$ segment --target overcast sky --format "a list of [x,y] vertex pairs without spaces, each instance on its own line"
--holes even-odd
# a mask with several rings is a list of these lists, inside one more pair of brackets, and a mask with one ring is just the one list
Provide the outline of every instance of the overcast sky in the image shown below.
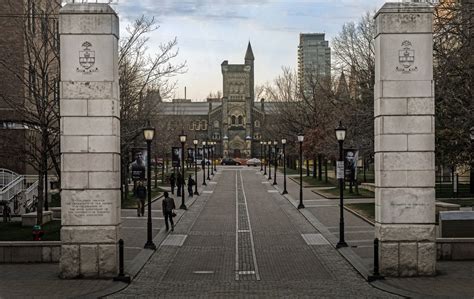
[[178,86],[174,97],[184,97],[184,86],[187,86],[187,97],[196,100],[203,100],[211,92],[222,90],[222,78],[220,66],[223,60],[229,60],[229,63],[243,63],[247,42],[251,42],[255,58],[255,84],[261,84],[270,81],[280,73],[282,66],[297,67],[297,49],[299,33],[316,32],[326,33],[326,39],[330,41],[340,30],[344,23],[358,20],[364,12],[376,10],[382,6],[385,0],[120,0],[113,7],[117,10],[121,19],[121,29],[125,28],[126,23],[142,14],[158,18],[160,28],[154,32],[151,41],[151,50],[160,43],[177,37],[180,49],[179,60],[186,60],[188,65],[188,73],[177,76]]

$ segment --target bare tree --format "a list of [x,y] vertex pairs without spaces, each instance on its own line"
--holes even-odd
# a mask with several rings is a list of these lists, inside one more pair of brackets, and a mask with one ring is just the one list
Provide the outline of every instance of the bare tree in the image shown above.
[[15,111],[12,122],[20,122],[26,130],[26,147],[18,144],[19,148],[12,144],[12,150],[25,154],[26,160],[39,174],[37,213],[37,223],[42,224],[43,205],[45,200],[45,187],[47,183],[45,179],[49,170],[54,168],[59,176],[60,170],[58,159],[59,155],[59,49],[58,26],[58,12],[61,5],[60,1],[37,0],[25,3],[25,5],[21,5],[16,1],[9,1],[10,12],[16,15],[15,22],[24,42],[24,60],[19,64],[11,63],[10,57],[0,57],[0,66],[6,71],[14,75],[16,83],[24,88],[24,92],[14,94],[2,92],[0,97]]

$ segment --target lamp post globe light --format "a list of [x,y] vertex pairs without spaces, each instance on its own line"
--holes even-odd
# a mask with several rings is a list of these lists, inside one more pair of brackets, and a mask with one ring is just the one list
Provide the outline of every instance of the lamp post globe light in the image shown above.
[[147,126],[143,130],[143,136],[146,141],[147,145],[147,198],[148,204],[147,227],[147,241],[144,248],[149,249],[156,250],[156,246],[153,242],[152,233],[151,197],[151,143],[154,138],[155,132],[155,128],[151,127],[150,122],[148,122]]
[[284,183],[282,195],[287,194],[288,194],[286,187],[286,144],[287,140],[286,138],[282,138],[281,143],[282,143],[283,157],[284,175]]
[[277,185],[276,177],[277,175],[277,157],[278,147],[277,149],[278,141],[276,140],[275,139],[273,143],[274,145],[274,180],[273,185]]
[[263,164],[262,153],[263,141],[260,141],[260,155],[259,155],[261,167],[260,166],[260,171],[263,171]]
[[[471,160],[470,175],[470,193],[474,194],[474,158],[472,157],[471,156],[472,162]],[[473,155],[474,153],[474,127],[471,127],[470,130],[471,151],[471,155]]]
[[[262,142],[263,146],[263,153],[265,156],[265,167],[263,173],[264,176],[267,175],[267,165],[268,161],[266,155],[267,157],[267,142],[265,141]],[[263,161],[262,162],[263,164]]]
[[196,181],[195,186],[194,195],[199,195],[198,191],[197,182],[197,146],[199,142],[197,139],[195,139],[193,140],[194,150],[194,163],[195,181]]
[[185,166],[184,157],[185,157],[184,153],[185,149],[185,145],[187,137],[184,133],[183,131],[179,137],[182,147],[181,159],[182,165],[182,173],[181,177],[183,181],[181,183],[181,188],[182,188],[181,192],[182,202],[180,208],[186,210],[187,208],[185,204],[185,189],[184,185],[185,179]]
[[268,147],[268,164],[267,162],[268,166],[268,180],[271,180],[272,179],[271,174],[271,155],[272,145],[272,141],[267,141]]
[[[336,248],[347,247],[347,243],[345,242],[344,233],[344,213],[343,202],[344,180],[344,167],[342,167],[342,175],[340,172],[337,176],[339,180],[340,202],[340,212],[339,235],[339,241],[336,245]],[[336,138],[339,144],[339,159],[338,164],[344,166],[343,147],[343,143],[345,139],[346,135],[346,128],[343,126],[341,120],[338,127],[335,130]],[[337,171],[339,172],[341,171],[341,167],[339,166]]]
[[303,161],[302,156],[302,145],[304,140],[304,136],[303,134],[299,134],[297,137],[297,139],[299,143],[299,156],[300,184],[300,188],[299,197],[300,201],[298,207],[298,209],[306,208],[305,207],[303,203],[303,188],[302,175],[303,177],[302,170],[302,165]]
[[202,142],[202,150],[203,148],[202,155],[203,153],[202,161],[204,161],[203,168],[202,166],[203,174],[203,181],[202,185],[204,186],[208,185],[206,183],[206,152],[205,150],[206,146],[206,142],[204,139]]

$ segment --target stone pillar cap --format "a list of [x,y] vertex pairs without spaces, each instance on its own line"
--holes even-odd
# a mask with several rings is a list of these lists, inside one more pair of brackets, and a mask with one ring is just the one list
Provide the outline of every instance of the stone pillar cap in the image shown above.
[[424,2],[386,2],[377,12],[374,17],[375,19],[381,13],[433,13],[433,6],[428,3]]
[[109,5],[105,3],[69,3],[64,6],[64,7],[60,9],[60,13],[63,14],[112,14],[117,16],[116,12]]

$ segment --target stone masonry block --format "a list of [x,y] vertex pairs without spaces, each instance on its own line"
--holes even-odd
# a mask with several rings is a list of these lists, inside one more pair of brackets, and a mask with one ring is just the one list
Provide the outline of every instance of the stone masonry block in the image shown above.
[[52,262],[56,263],[60,261],[61,253],[61,247],[59,246],[54,246],[56,247],[52,247],[52,252],[51,259]]
[[415,135],[408,135],[408,150],[411,151],[430,151],[434,152],[435,148],[435,138],[434,134],[417,134]]
[[61,239],[64,244],[82,243],[95,244],[115,244],[118,240],[118,228],[115,226],[79,226],[81,227],[73,226],[63,226],[61,229]]
[[378,152],[391,151],[389,152],[398,151],[407,151],[408,147],[407,142],[407,135],[376,135],[375,138],[375,151]]
[[89,100],[88,102],[87,111],[87,115],[90,116],[112,116],[119,117],[120,115],[119,106],[119,102],[120,101],[116,100],[100,99],[102,100]]
[[44,246],[42,248],[42,262],[46,262],[47,263],[52,262],[52,247]]
[[375,170],[375,179],[376,177],[375,186],[378,187],[407,187],[408,185],[407,176],[408,172],[404,170],[396,171],[385,171]]
[[87,135],[91,136],[104,135],[114,135],[113,121],[113,117],[62,117],[62,129],[63,135]]
[[120,173],[117,171],[110,171],[108,172],[89,172],[89,186],[90,188],[99,189],[107,189],[120,188]]
[[432,11],[433,9],[429,6],[420,7],[420,5],[412,6],[406,3],[402,3],[388,2],[377,12],[376,17],[377,34],[390,33],[432,33]]
[[114,82],[86,82],[62,81],[60,91],[61,95],[61,99],[119,99],[118,87],[118,83]]
[[435,239],[435,224],[419,224],[415,225],[407,224],[383,224],[379,222],[376,222],[375,229],[375,236],[380,240],[386,242],[392,242],[403,241],[408,242],[413,241],[421,242],[428,241],[433,242]]
[[435,172],[433,171],[407,171],[407,186],[410,187],[430,187],[434,188],[435,186]]
[[374,124],[374,135],[376,136],[382,134],[383,126],[383,117],[381,116],[375,115]]
[[417,170],[415,171],[424,170],[435,170],[434,159],[434,153],[430,152],[388,152],[381,155],[381,161],[380,170],[388,171],[393,170]]
[[411,115],[434,115],[435,113],[435,103],[434,98],[430,97],[428,98],[408,98],[408,114]]
[[382,91],[381,98],[397,98],[420,97],[434,97],[434,90],[433,81],[400,81],[398,80],[390,81],[381,81],[382,85]]
[[403,242],[399,244],[400,263],[399,270],[400,276],[408,277],[417,275],[417,261],[418,247],[417,243],[403,243]]
[[[91,189],[87,190],[62,190],[62,200],[61,219],[63,225],[76,225],[80,226],[97,225],[118,225],[120,222],[120,213],[117,209],[120,205],[120,188],[113,190],[106,189],[104,190]],[[88,241],[88,243],[94,243],[96,242]],[[95,239],[92,235],[90,239]],[[66,240],[66,237],[61,240]]]
[[80,258],[79,245],[62,245],[61,250],[60,266],[61,278],[75,278],[79,277],[80,273]]
[[434,132],[433,123],[433,116],[384,116],[382,121],[382,125],[381,134],[431,134]]
[[120,138],[117,136],[89,136],[88,139],[88,152],[107,153],[119,153],[120,151]]
[[110,14],[98,14],[84,15],[66,14],[61,16],[61,25],[60,32],[63,34],[92,34],[96,33],[103,34],[114,34],[118,36],[117,26],[115,20],[117,16]]
[[376,204],[381,206],[380,214],[377,220],[382,223],[434,223],[435,219],[435,193],[434,188],[376,188]]
[[109,171],[113,170],[113,155],[108,153],[63,153],[63,158],[62,162],[64,163],[63,170],[66,171]]
[[379,252],[380,260],[380,271],[382,275],[391,276],[398,276],[399,270],[399,243],[394,243],[380,242]]
[[61,116],[86,116],[87,114],[88,109],[87,105],[87,101],[83,100],[69,99],[65,100],[61,100],[60,102],[61,112]]
[[99,245],[99,275],[102,277],[113,277],[117,275],[118,271],[118,245]]
[[87,136],[61,136],[61,151],[64,153],[74,153],[87,152],[88,150],[88,140]]
[[80,245],[80,270],[81,274],[85,277],[98,277],[98,245]]
[[61,186],[62,190],[69,189],[84,189],[88,188],[89,184],[89,177],[88,172],[85,171],[81,172],[74,172],[62,171],[61,174]]
[[436,242],[427,242],[425,243],[418,243],[418,274],[421,275],[432,276],[436,274]]
[[407,113],[407,99],[405,98],[381,98],[377,100],[380,102],[380,106],[379,115],[406,115]]

